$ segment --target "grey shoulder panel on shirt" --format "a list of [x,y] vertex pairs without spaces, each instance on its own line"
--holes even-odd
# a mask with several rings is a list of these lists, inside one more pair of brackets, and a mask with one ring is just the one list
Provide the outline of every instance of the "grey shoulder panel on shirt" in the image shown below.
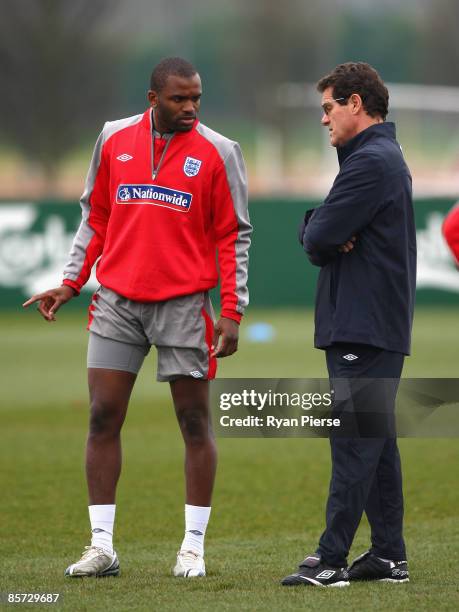
[[93,190],[97,173],[100,165],[103,146],[107,140],[117,132],[121,130],[136,124],[142,120],[143,115],[139,114],[134,116],[118,120],[106,122],[100,135],[96,143],[86,181],[85,189],[80,201],[83,213],[83,218],[86,219],[89,214],[89,198]]
[[80,200],[80,204],[82,212],[82,221],[72,243],[69,260],[64,269],[64,278],[75,281],[81,272],[86,256],[87,249],[95,233],[94,229],[89,225],[88,221],[91,209],[90,202],[90,197],[93,191],[98,171],[100,166],[103,146],[107,140],[117,132],[140,122],[143,118],[143,114],[139,114],[134,116],[114,121],[106,122],[100,135],[96,143],[86,180],[85,188]]
[[134,125],[140,122],[143,118],[143,114],[139,114],[137,115],[113,121],[109,121],[105,123],[102,133],[103,135],[103,143],[107,141],[107,140],[117,132],[121,130]]
[[246,169],[242,153],[238,143],[227,138],[204,125],[199,123],[195,130],[216,148],[223,162],[238,224],[238,234],[235,246],[236,260],[236,292],[238,301],[236,308],[238,312],[242,314],[249,301],[247,285],[248,265],[248,250],[250,246],[252,227],[250,223],[248,208],[248,197]]
[[224,161],[231,152],[236,143],[224,136],[206,126],[199,122],[196,128],[197,132],[212,144],[214,145],[223,161]]

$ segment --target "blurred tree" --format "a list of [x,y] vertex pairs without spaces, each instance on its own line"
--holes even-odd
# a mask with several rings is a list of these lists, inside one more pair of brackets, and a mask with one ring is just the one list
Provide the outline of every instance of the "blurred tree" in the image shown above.
[[384,80],[395,82],[419,82],[421,66],[419,60],[419,55],[422,43],[419,28],[419,21],[413,17],[413,12],[396,10],[384,11],[380,6],[380,10],[366,11],[354,11],[346,10],[340,19],[337,34],[336,54],[333,64],[337,64],[349,61],[365,61],[374,66],[381,74]]
[[333,31],[335,27],[322,7],[321,3],[315,2],[306,3],[302,0],[285,0],[281,3],[277,0],[234,0],[232,5],[240,14],[239,21],[227,34],[226,76],[235,84],[234,90],[242,107],[252,115],[273,122],[279,121],[278,108],[275,100],[278,85],[287,81],[314,81],[329,67],[333,49]]
[[430,3],[424,15],[424,36],[425,42],[423,55],[420,59],[422,70],[423,81],[432,84],[459,86],[459,53],[458,36],[459,14],[459,0],[438,0]]
[[44,171],[47,181],[48,191],[52,191],[57,169],[64,157],[82,142],[86,133],[98,127],[106,120],[115,104],[113,94],[116,89],[116,65],[121,46],[112,33],[108,35],[104,28],[106,17],[113,13],[116,3],[109,0],[36,0],[32,2],[25,0],[3,0],[0,27],[0,74],[2,85],[0,100],[1,132],[12,147],[17,149]]

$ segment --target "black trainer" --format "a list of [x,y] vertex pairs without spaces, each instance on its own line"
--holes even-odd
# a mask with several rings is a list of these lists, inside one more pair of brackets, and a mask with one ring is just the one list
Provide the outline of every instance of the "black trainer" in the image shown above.
[[285,586],[295,586],[299,585],[310,586],[333,587],[340,587],[349,586],[349,582],[346,568],[337,567],[333,567],[321,561],[321,557],[317,554],[306,557],[299,566],[298,572],[290,575],[286,577],[282,580],[281,584]]
[[369,551],[356,558],[348,569],[349,581],[381,581],[395,583],[404,583],[409,582],[409,575],[407,561],[398,561],[386,560],[378,557]]

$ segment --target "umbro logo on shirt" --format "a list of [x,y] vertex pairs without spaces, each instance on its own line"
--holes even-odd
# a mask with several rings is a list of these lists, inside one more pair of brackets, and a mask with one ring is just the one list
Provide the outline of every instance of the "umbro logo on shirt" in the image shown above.
[[348,361],[352,361],[359,358],[355,355],[351,353],[348,354],[343,356],[343,359],[346,359]]
[[134,157],[126,153],[124,153],[115,158],[122,162],[126,162],[132,159]]

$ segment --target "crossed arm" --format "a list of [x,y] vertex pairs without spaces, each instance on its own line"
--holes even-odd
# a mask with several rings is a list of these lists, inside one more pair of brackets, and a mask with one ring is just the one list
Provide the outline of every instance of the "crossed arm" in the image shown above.
[[366,154],[349,159],[341,169],[329,194],[322,205],[315,209],[307,212],[299,231],[299,240],[313,265],[323,266],[329,263],[341,253],[348,253],[353,250],[358,235],[371,221],[378,210],[381,199],[379,193],[381,178],[380,166],[378,158]]

